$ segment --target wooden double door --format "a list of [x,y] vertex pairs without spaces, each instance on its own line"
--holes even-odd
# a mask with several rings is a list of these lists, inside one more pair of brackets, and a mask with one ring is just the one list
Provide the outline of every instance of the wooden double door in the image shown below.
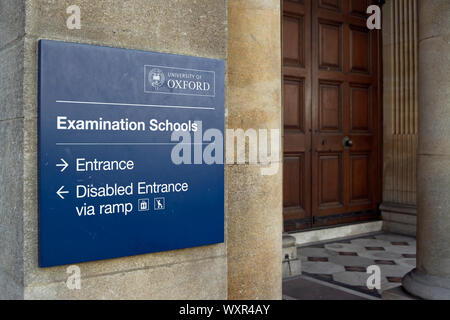
[[284,231],[292,231],[376,219],[380,192],[379,147],[380,115],[379,100],[379,69],[380,65],[379,46],[379,31],[366,28],[366,10],[371,0],[283,0],[282,30],[283,52],[283,83],[284,153],[283,176]]

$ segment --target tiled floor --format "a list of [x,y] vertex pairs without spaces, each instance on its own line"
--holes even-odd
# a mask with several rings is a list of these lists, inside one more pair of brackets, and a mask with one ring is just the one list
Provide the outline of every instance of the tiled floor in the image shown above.
[[[345,288],[357,291],[377,297],[381,297],[381,292],[400,285],[403,276],[415,267],[416,259],[416,242],[414,238],[398,235],[385,233],[381,233],[376,235],[357,238],[298,248],[298,255],[302,261],[302,274],[317,279]],[[371,265],[378,265],[381,270],[381,290],[369,290],[366,285],[367,278],[370,276],[366,271],[367,267]]]

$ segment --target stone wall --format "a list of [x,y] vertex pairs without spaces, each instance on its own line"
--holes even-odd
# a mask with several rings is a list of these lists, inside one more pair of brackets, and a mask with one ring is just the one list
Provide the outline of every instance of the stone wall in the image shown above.
[[[123,0],[90,1],[86,0],[0,0],[0,265],[0,298],[55,299],[281,299],[282,186],[281,163],[277,175],[262,176],[259,164],[228,164],[225,169],[226,243],[217,245],[78,264],[82,274],[82,290],[68,290],[65,283],[67,279],[66,266],[42,269],[38,267],[37,94],[37,46],[39,38],[206,57],[225,60],[229,79],[225,110],[228,128],[281,129],[281,73],[280,0]],[[69,30],[66,26],[66,8],[74,3],[81,8],[81,30]]]
[[[0,298],[50,299],[137,299],[227,299],[227,252],[225,244],[79,264],[82,276],[82,290],[68,290],[65,284],[67,277],[66,266],[42,269],[38,268],[37,143],[37,39],[49,39],[206,57],[227,60],[227,0],[152,0],[119,1],[115,0],[96,1],[86,0],[69,1],[35,0],[0,0],[0,9],[0,207]],[[66,26],[66,8],[74,3],[81,8],[81,30],[69,30]]]
[[23,271],[23,219],[24,201],[23,197],[24,187],[23,181],[24,171],[24,109],[23,105],[24,79],[24,56],[25,6],[23,1],[7,0],[9,1],[0,1],[0,289],[0,298],[22,298],[24,278]]

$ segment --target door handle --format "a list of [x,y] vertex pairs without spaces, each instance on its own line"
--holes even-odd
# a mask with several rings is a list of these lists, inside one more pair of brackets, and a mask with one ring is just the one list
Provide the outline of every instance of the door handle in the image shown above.
[[349,148],[353,146],[353,141],[350,137],[346,136],[346,138],[345,136],[342,142],[343,147],[344,145],[344,148]]

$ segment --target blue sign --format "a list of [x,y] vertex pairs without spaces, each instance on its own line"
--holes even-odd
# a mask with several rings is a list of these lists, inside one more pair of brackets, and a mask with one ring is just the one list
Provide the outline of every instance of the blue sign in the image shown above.
[[214,154],[221,160],[212,162],[202,160],[202,152],[214,143],[223,143],[218,140],[205,139],[203,133],[214,129],[223,135],[224,127],[224,62],[219,60],[44,40],[39,42],[39,265],[46,267],[214,244],[224,242],[224,176],[223,153]]

